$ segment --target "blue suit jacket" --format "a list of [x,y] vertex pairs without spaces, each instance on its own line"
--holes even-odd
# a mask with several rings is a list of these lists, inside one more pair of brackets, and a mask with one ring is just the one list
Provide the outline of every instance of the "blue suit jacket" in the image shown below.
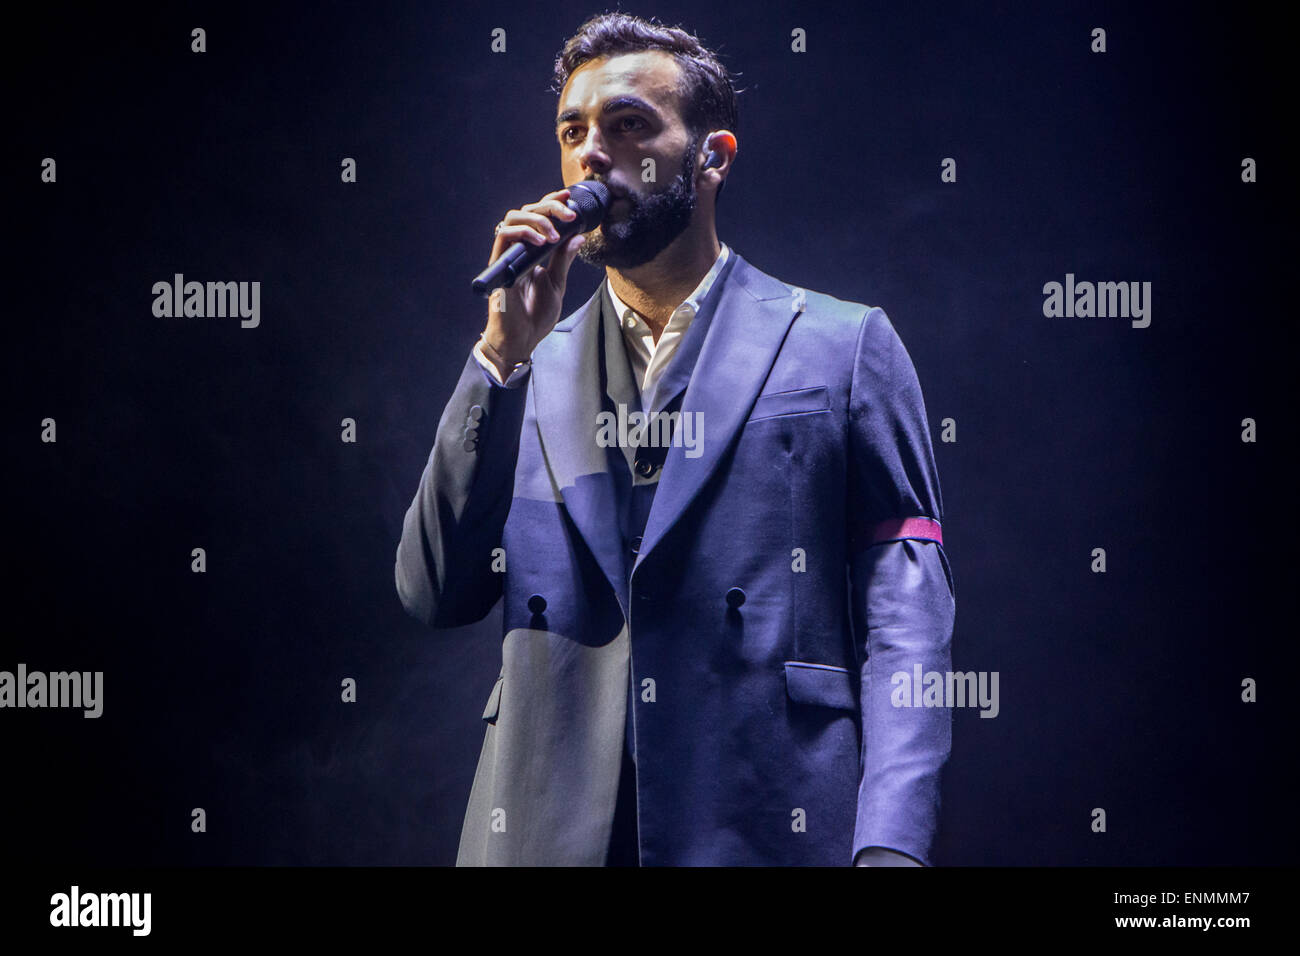
[[405,520],[395,567],[397,591],[407,612],[436,629],[478,622],[504,597],[503,667],[484,710],[485,738],[461,838],[461,864],[601,864],[608,843],[621,762],[629,668],[634,687],[639,838],[642,864],[849,864],[865,846],[889,847],[927,863],[937,823],[940,773],[950,751],[951,715],[944,707],[894,707],[890,675],[949,671],[955,603],[951,573],[938,536],[895,519],[942,517],[940,493],[922,396],[911,360],[883,310],[791,287],[735,257],[682,402],[682,413],[702,412],[702,455],[670,447],[639,552],[628,575],[607,451],[595,441],[601,403],[600,292],[558,325],[537,347],[525,388],[491,384],[471,355],[439,424],[434,446]]

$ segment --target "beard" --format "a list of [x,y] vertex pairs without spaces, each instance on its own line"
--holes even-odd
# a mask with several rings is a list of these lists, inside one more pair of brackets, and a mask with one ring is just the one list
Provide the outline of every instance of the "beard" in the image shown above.
[[694,179],[694,162],[699,142],[699,137],[693,138],[684,155],[681,169],[665,190],[646,194],[628,193],[626,211],[620,215],[610,214],[597,229],[590,232],[577,255],[592,266],[626,269],[640,266],[652,260],[678,237],[690,223],[697,201]]

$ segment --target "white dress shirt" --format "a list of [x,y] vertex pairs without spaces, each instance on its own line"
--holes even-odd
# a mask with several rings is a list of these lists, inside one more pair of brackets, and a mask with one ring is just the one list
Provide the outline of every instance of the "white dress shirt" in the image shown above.
[[642,316],[629,307],[620,299],[607,279],[608,290],[622,329],[629,359],[644,401],[648,398],[675,354],[686,332],[698,311],[700,303],[709,291],[728,259],[729,251],[725,244],[721,244],[720,252],[710,270],[693,291],[673,312],[656,342],[651,328]]
[[[720,251],[712,267],[690,295],[675,309],[656,343],[650,327],[643,317],[628,306],[617,296],[607,277],[605,281],[619,321],[632,370],[645,402],[669,364],[688,328],[698,311],[700,303],[710,290],[729,257],[729,247],[720,242]],[[522,382],[530,369],[527,365],[515,369],[504,382],[495,365],[484,353],[481,340],[475,344],[473,352],[478,362],[497,384],[515,388]]]

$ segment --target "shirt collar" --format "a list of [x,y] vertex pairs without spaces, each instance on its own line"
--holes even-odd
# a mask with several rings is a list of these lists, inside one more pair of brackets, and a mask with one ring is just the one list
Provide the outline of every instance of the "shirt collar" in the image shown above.
[[[729,257],[729,247],[724,243],[720,243],[720,251],[712,267],[690,295],[677,308],[670,319],[670,325],[680,317],[693,318],[698,311],[700,303],[708,293]],[[634,325],[643,324],[645,320],[618,297],[607,277],[605,282],[621,326],[626,333],[629,327],[626,320],[629,311],[634,318]]]

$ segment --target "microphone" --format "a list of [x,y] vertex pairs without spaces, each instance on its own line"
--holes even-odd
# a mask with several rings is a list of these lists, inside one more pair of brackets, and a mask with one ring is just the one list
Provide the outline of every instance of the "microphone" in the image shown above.
[[571,239],[574,234],[587,232],[596,228],[603,222],[611,203],[611,194],[605,184],[592,180],[583,180],[569,187],[570,195],[565,204],[578,215],[571,221],[553,221],[553,225],[560,238],[556,241],[537,245],[521,241],[514,242],[504,253],[472,281],[473,293],[486,297],[496,288],[511,287],[518,277],[533,266],[545,261],[557,247]]

